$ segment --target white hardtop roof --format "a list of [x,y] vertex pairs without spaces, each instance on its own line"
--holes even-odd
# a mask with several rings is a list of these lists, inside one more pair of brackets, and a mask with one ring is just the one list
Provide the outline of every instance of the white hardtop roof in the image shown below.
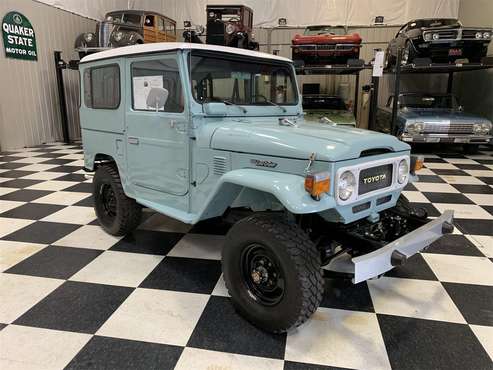
[[80,62],[83,63],[95,61],[103,59],[134,55],[135,54],[155,53],[157,52],[175,50],[201,50],[214,51],[232,54],[284,61],[287,62],[291,62],[291,60],[287,58],[266,53],[244,49],[221,46],[215,45],[178,42],[163,42],[159,43],[152,43],[135,45],[115,48],[91,54],[83,58]]

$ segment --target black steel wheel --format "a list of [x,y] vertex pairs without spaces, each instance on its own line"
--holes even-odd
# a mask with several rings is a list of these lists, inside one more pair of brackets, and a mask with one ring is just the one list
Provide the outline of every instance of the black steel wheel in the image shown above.
[[113,164],[98,166],[93,181],[94,188],[93,192],[95,212],[99,222],[106,232],[113,235],[124,235],[133,231],[139,225],[141,218],[141,206],[135,202],[135,200],[130,198],[125,195],[117,169]]
[[323,281],[321,269],[320,253],[308,237],[296,224],[290,223],[280,216],[272,216],[255,214],[239,221],[228,232],[222,254],[222,266],[224,279],[234,305],[237,311],[256,326],[268,331],[278,333],[285,332],[304,323],[316,310],[321,302],[323,291]]

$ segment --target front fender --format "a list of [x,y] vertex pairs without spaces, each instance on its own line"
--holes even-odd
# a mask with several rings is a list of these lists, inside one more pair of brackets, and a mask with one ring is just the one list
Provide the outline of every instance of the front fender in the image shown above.
[[335,202],[334,198],[328,195],[323,195],[319,201],[313,199],[304,189],[304,179],[302,176],[290,174],[253,169],[239,169],[228,172],[221,177],[214,190],[206,203],[204,210],[200,214],[199,219],[204,219],[220,215],[234,200],[243,188],[247,188],[271,194],[289,211],[295,214],[305,214],[321,212],[335,207]]

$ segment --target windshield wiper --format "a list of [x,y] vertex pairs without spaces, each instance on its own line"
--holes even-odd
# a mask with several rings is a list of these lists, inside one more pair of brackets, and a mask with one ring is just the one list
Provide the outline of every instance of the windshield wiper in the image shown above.
[[247,109],[244,107],[234,103],[228,100],[222,100],[223,103],[227,105],[231,105],[237,107],[242,110],[243,113],[247,113]]
[[286,108],[285,108],[282,106],[278,104],[266,99],[265,102],[272,105],[277,107],[281,109],[285,114],[287,112]]

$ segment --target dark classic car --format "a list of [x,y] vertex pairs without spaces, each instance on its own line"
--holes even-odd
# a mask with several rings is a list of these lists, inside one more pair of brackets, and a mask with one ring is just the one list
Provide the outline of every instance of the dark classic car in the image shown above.
[[176,41],[176,22],[173,20],[161,14],[154,12],[138,10],[121,10],[107,13],[104,21],[98,22],[95,32],[88,32],[79,35],[75,42],[75,48],[79,53],[80,58],[92,53],[116,47],[127,46],[137,44],[157,42]]
[[356,123],[354,113],[348,109],[343,99],[338,96],[326,94],[303,94],[302,100],[303,110],[306,119],[312,121],[316,121],[334,125],[346,126],[351,127],[356,127]]
[[[397,134],[403,141],[411,143],[459,143],[466,144],[465,148],[472,152],[476,151],[479,144],[487,144],[492,137],[492,124],[488,119],[464,112],[462,107],[458,104],[457,99],[453,94],[404,93],[399,95],[397,119]],[[394,97],[390,96],[385,107],[379,109],[377,115],[378,131],[390,132],[393,101]]]
[[[207,5],[206,10],[207,19],[206,30],[206,43],[210,44],[241,48],[255,50],[259,50],[259,44],[253,40],[253,13],[252,9],[242,5]],[[199,43],[203,42],[198,37],[201,31],[191,30],[191,22],[185,22],[186,26],[183,35],[185,41],[190,42]]]
[[346,28],[342,26],[336,26],[318,25],[316,26],[309,26],[305,28],[303,35],[296,34],[292,40],[292,59],[295,61],[301,61],[307,64],[328,64],[337,63],[346,64],[348,59],[358,59],[362,40],[358,33],[348,34]]
[[387,66],[392,66],[396,64],[398,50],[402,50],[402,57],[401,61],[403,65],[412,63],[415,58],[430,58],[433,63],[449,63],[454,62],[458,59],[462,59],[467,58],[470,63],[478,63],[487,53],[488,45],[492,36],[492,30],[488,28],[472,27],[463,27],[461,23],[456,19],[444,18],[446,19],[419,19],[408,22],[399,30],[394,39],[391,40],[387,48],[386,57]]

